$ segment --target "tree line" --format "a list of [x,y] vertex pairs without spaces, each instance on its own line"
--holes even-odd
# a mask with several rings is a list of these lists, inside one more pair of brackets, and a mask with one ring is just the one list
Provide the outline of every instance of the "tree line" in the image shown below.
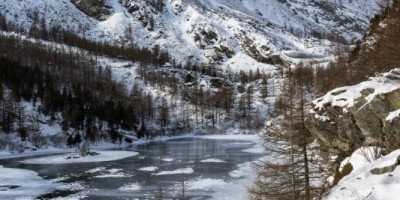
[[[49,43],[38,40],[34,42],[22,39],[16,35],[6,36],[0,33],[1,76],[0,74],[1,102],[0,133],[8,134],[18,131],[22,141],[31,140],[31,135],[40,136],[40,141],[46,140],[39,130],[40,124],[49,123],[57,123],[65,133],[63,137],[55,138],[56,142],[64,141],[70,135],[82,134],[86,138],[92,141],[105,140],[116,141],[121,139],[118,130],[137,131],[139,126],[145,128],[157,114],[155,110],[157,103],[150,93],[146,93],[142,88],[138,88],[137,94],[139,98],[131,96],[125,85],[114,80],[111,68],[97,66],[96,56],[88,52],[66,46],[59,46],[55,43]],[[24,102],[30,102],[38,112],[36,117],[31,113],[24,113]],[[10,138],[2,138],[0,148],[7,146]],[[51,120],[49,121],[41,121],[40,114]],[[168,119],[168,112],[163,110],[164,119]],[[46,145],[42,141],[38,146]],[[168,102],[163,105],[168,109]]]
[[[0,115],[0,131],[7,134],[17,131],[22,141],[24,141],[29,138],[31,133],[40,131],[38,126],[33,127],[31,123],[46,123],[39,120],[28,123],[30,115],[24,113],[22,102],[32,102],[33,106],[36,106],[39,113],[49,117],[50,121],[59,122],[62,129],[66,133],[65,137],[71,134],[71,131],[84,133],[85,138],[93,142],[99,140],[101,135],[99,131],[109,130],[109,136],[112,141],[116,141],[119,135],[113,134],[112,130],[121,128],[127,130],[133,130],[135,125],[139,123],[138,118],[131,105],[117,99],[102,99],[97,96],[87,87],[83,85],[71,83],[70,85],[57,83],[48,71],[44,72],[37,65],[33,68],[21,65],[20,63],[1,57],[0,60],[0,98]],[[108,127],[101,127],[105,121]],[[51,124],[53,122],[46,122]]]
[[[77,47],[92,53],[98,56],[102,55],[114,58],[118,58],[146,64],[150,63],[154,65],[161,66],[172,59],[168,52],[161,50],[158,45],[151,49],[138,47],[138,46],[134,44],[132,36],[132,28],[128,26],[125,32],[125,41],[118,43],[119,42],[112,43],[108,41],[96,42],[83,37],[78,33],[69,30],[65,30],[61,25],[49,27],[46,27],[46,18],[43,16],[39,16],[38,11],[32,11],[29,15],[32,20],[32,24],[28,32],[24,31],[24,27],[20,27],[15,23],[7,21],[5,15],[0,12],[0,30],[8,32],[15,32],[29,35],[31,37],[43,40],[67,45],[73,47]],[[82,27],[78,30],[84,31],[85,27]],[[84,33],[80,34],[84,36]]]

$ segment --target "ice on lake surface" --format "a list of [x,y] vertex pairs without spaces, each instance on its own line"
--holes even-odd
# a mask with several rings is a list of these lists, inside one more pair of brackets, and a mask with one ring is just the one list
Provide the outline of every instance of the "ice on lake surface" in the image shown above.
[[98,162],[109,161],[113,161],[123,159],[129,157],[138,155],[138,153],[137,152],[127,151],[96,151],[97,155],[92,156],[78,157],[71,158],[74,154],[68,153],[70,154],[51,156],[41,157],[39,158],[29,159],[21,161],[22,163],[31,164],[62,164],[79,163]]
[[[35,162],[20,163],[23,160],[32,160],[37,161],[46,157],[53,161],[58,159],[53,155],[49,156],[17,158],[2,160],[5,167],[16,168],[22,168],[33,171],[53,184],[52,190],[40,196],[43,198],[69,199],[74,198],[99,200],[104,199],[125,199],[129,198],[148,199],[154,197],[161,187],[167,197],[174,198],[178,194],[180,182],[184,181],[188,189],[187,195],[200,199],[246,199],[246,189],[250,184],[255,173],[251,163],[264,155],[256,152],[244,152],[243,150],[256,147],[254,141],[238,140],[230,140],[218,138],[183,138],[179,139],[146,143],[132,146],[127,148],[115,149],[114,152],[127,152],[126,155],[131,155],[118,160],[98,162],[74,163],[64,163],[50,164],[50,160],[42,164]],[[0,200],[2,197],[0,192]]]

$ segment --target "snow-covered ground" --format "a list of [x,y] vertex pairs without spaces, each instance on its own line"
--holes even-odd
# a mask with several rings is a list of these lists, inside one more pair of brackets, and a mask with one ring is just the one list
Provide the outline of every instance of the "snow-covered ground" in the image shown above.
[[70,154],[58,155],[54,156],[50,156],[37,158],[21,161],[22,163],[31,164],[60,164],[77,163],[98,162],[111,161],[118,160],[138,155],[138,153],[137,152],[125,151],[97,151],[98,154],[93,156],[89,156],[81,157],[81,156],[74,158],[66,158],[72,155]]
[[378,175],[370,173],[373,169],[386,167],[398,163],[398,159],[400,155],[400,150],[394,151],[387,155],[372,162],[367,161],[363,153],[363,148],[355,151],[349,158],[343,161],[343,165],[349,161],[353,166],[353,171],[342,179],[335,187],[333,187],[329,194],[325,199],[330,200],[343,200],[341,199],[354,200],[362,199],[369,200],[395,200],[399,199],[400,183],[400,168],[398,167],[394,169],[394,171]]
[[39,195],[50,191],[54,189],[55,187],[54,183],[51,182],[42,178],[35,172],[30,170],[9,168],[4,168],[0,165],[0,199],[4,200],[19,199],[31,199]]

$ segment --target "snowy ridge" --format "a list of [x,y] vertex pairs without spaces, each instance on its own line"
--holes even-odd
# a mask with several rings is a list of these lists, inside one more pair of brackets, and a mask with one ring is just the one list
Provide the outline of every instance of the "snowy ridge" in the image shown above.
[[361,38],[369,24],[369,20],[382,9],[382,5],[386,5],[384,0],[366,0],[340,1],[336,0],[310,1],[247,0],[239,1],[217,0],[164,0],[162,10],[156,9],[150,2],[142,0],[104,0],[104,6],[112,7],[113,13],[107,20],[99,21],[86,15],[78,9],[68,0],[51,1],[43,0],[28,0],[24,1],[0,0],[0,9],[8,21],[14,22],[25,28],[24,32],[29,32],[30,27],[37,22],[32,14],[36,11],[39,21],[43,19],[47,28],[58,26],[95,41],[102,41],[120,45],[128,45],[132,43],[139,46],[151,48],[157,45],[170,52],[178,62],[187,61],[198,63],[218,63],[222,66],[235,68],[258,64],[261,69],[270,65],[259,64],[259,60],[268,60],[274,55],[279,55],[282,50],[308,51],[305,47],[308,42],[302,39],[319,35],[337,34],[349,41]]

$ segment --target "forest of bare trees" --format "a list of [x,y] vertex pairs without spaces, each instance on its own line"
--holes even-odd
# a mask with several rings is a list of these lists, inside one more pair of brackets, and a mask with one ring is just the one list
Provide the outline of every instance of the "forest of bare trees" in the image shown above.
[[[59,125],[65,133],[63,137],[57,138],[57,145],[78,134],[94,142],[105,139],[115,142],[122,139],[117,130],[136,131],[139,137],[169,133],[177,134],[195,129],[209,131],[227,128],[234,123],[239,124],[240,128],[256,132],[261,128],[268,113],[262,113],[254,107],[254,98],[265,98],[274,94],[274,84],[270,85],[268,80],[274,76],[257,71],[246,73],[222,72],[215,66],[188,62],[182,64],[170,59],[169,55],[156,46],[152,49],[147,49],[92,42],[82,38],[73,33],[54,27],[49,30],[42,26],[45,19],[33,16],[36,21],[27,36],[36,38],[35,42],[22,38],[17,34],[0,34],[1,63],[3,72],[1,78],[1,97],[6,100],[0,101],[4,108],[0,125],[3,133],[20,131],[22,141],[34,134],[43,137],[38,129],[40,124],[49,123],[39,119],[27,119],[28,115],[24,114],[24,102],[31,102],[40,114],[51,118],[50,123]],[[132,88],[126,88],[124,84],[114,80],[111,67],[99,67],[97,61],[98,56],[127,60],[138,63],[137,73],[141,81],[136,81]],[[20,28],[8,22],[0,14],[0,29],[5,32],[14,31],[24,33]],[[159,98],[144,90],[144,84],[169,94],[170,98]],[[200,80],[209,80],[211,89],[203,85]],[[29,120],[36,125],[36,129],[26,125]],[[173,66],[162,67],[169,61]],[[259,92],[261,97],[255,96]]]
[[[0,34],[1,77],[0,82],[0,103],[1,107],[0,132],[6,134],[18,131],[21,141],[29,140],[38,147],[45,145],[46,141],[45,136],[40,133],[39,124],[50,123],[57,123],[65,132],[64,136],[58,135],[52,145],[58,146],[66,143],[66,139],[72,135],[82,134],[87,139],[93,142],[106,139],[115,142],[122,139],[116,130],[121,129],[134,132],[140,125],[144,126],[154,115],[154,105],[153,98],[140,89],[137,95],[147,97],[145,98],[132,99],[124,85],[114,80],[111,69],[107,67],[101,67],[96,64],[97,56],[104,55],[119,58],[130,55],[130,59],[142,63],[157,65],[166,62],[169,56],[156,48],[152,50],[142,49],[133,47],[127,48],[95,43],[81,38],[71,33],[56,29],[47,30],[38,28],[37,30],[31,30],[30,36],[40,39],[35,42],[23,39],[17,34],[6,35]],[[5,21],[4,17],[0,17],[0,28],[4,31],[17,31],[18,27]],[[31,114],[24,114],[26,111],[24,102],[31,102],[38,114],[33,120]],[[2,144],[0,148],[7,147],[11,150],[15,150],[11,144],[15,142],[3,135],[0,142],[9,144]],[[39,115],[50,117],[50,121],[42,121]],[[42,143],[38,144],[33,136],[38,136]],[[69,44],[60,47],[58,43]],[[168,115],[164,108],[163,114]],[[70,45],[81,48],[74,48]]]

